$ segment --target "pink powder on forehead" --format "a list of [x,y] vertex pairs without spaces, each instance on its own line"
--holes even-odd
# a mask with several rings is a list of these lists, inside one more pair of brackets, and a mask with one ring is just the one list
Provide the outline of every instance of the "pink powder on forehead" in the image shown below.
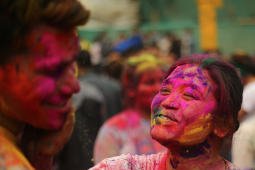
[[64,62],[64,63],[73,61],[76,56],[78,53],[79,48],[77,38],[73,36],[75,35],[69,34],[64,34],[62,33],[54,34],[50,32],[45,32],[38,41],[39,41],[38,45],[37,45],[33,48],[33,52],[35,55],[35,68],[39,69],[40,70],[52,70],[62,62]]

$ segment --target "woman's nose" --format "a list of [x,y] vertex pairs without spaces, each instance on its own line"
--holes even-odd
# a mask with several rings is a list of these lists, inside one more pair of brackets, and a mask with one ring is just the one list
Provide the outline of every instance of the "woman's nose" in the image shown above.
[[173,95],[170,95],[168,98],[163,101],[161,105],[166,109],[172,109],[176,110],[180,109],[180,104],[178,100],[178,97]]

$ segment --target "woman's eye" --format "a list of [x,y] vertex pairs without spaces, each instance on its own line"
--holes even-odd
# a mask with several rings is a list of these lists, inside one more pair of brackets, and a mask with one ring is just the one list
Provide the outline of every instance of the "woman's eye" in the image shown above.
[[160,88],[160,93],[164,95],[170,94],[170,90],[162,88],[161,90]]
[[193,94],[189,93],[185,92],[187,93],[184,93],[184,97],[187,99],[197,99]]

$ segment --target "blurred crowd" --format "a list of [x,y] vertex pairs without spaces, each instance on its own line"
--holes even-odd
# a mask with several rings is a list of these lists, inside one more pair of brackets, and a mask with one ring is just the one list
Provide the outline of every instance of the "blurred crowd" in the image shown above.
[[[88,169],[106,158],[126,154],[137,155],[165,152],[165,148],[151,138],[150,134],[151,104],[154,97],[158,92],[165,73],[170,66],[177,60],[182,57],[193,54],[195,50],[191,32],[185,29],[185,34],[180,38],[168,32],[164,33],[153,32],[141,34],[135,29],[130,37],[122,33],[115,40],[109,40],[106,33],[100,34],[93,43],[81,39],[81,52],[77,58],[78,76],[81,88],[81,92],[73,97],[73,104],[76,108],[76,124],[71,139],[58,155],[55,158],[54,169],[66,170],[71,169]],[[232,150],[228,152],[223,147],[222,156],[231,161],[239,167],[254,166],[253,162],[255,150],[251,150],[255,144],[252,140],[255,140],[255,136],[253,133],[255,129],[255,101],[253,93],[255,93],[255,67],[254,63],[255,59],[241,50],[234,51],[232,56],[224,57],[218,49],[213,51],[204,51],[212,56],[225,59],[234,65],[239,69],[245,87],[242,108],[239,114],[239,118],[241,125],[239,130],[234,137]],[[244,142],[239,140],[244,138],[248,141]]]

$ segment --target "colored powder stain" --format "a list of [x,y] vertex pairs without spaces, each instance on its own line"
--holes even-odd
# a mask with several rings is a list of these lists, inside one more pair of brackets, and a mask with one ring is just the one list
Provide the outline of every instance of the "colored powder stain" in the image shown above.
[[151,128],[154,126],[155,120],[152,112],[151,114]]
[[[193,129],[186,133],[186,135],[190,135],[195,134],[201,131],[203,131],[204,128],[203,128],[205,124],[206,126],[207,122],[206,124],[204,123],[203,124]],[[208,113],[205,117],[201,116],[200,119],[201,120],[203,120],[203,122],[206,122],[209,120],[207,119],[212,119],[211,112],[209,115]],[[210,123],[208,123],[208,125],[209,127]]]
[[170,163],[173,168],[173,169],[177,169],[179,162],[178,160],[176,163],[176,164],[175,166],[170,158]]
[[201,131],[203,131],[203,126],[202,126],[195,128],[190,131],[186,133],[186,135],[190,135],[195,134]]
[[156,113],[157,109],[157,107],[154,107],[154,113]]
[[94,159],[92,157],[91,162],[94,162]]
[[198,121],[192,123],[197,126],[192,126],[192,130],[191,128],[186,128],[185,133],[182,137],[181,136],[180,142],[188,142],[193,141],[194,137],[194,135],[196,139],[200,138],[199,134],[201,133],[209,127],[211,126],[210,119],[212,119],[211,113],[208,114],[204,116],[201,116]]
[[215,62],[215,59],[208,59],[204,60],[204,61],[200,67],[201,69],[206,65],[211,64]]
[[213,119],[212,118],[211,112],[210,114],[207,114],[204,118],[205,120],[209,119]]
[[153,125],[157,125],[157,123],[155,119],[152,120],[154,120]]
[[[194,158],[200,155],[204,155],[206,153],[205,148],[208,149],[210,149],[211,146],[210,145],[206,139],[205,141],[192,147],[188,148],[184,148],[180,151],[180,155],[184,158]],[[187,151],[188,149],[188,153]]]
[[209,84],[206,82],[204,82],[203,85],[206,86]]
[[202,75],[202,72],[200,68],[197,68],[197,72],[201,75]]
[[207,59],[203,62],[206,63],[210,64],[215,62],[215,60],[213,59]]

